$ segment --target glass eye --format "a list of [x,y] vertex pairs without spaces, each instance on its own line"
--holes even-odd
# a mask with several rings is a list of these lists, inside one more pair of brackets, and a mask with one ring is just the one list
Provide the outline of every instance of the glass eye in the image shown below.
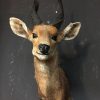
[[57,40],[57,36],[52,36],[52,38],[55,42]]
[[33,38],[37,38],[38,37],[36,33],[33,33]]

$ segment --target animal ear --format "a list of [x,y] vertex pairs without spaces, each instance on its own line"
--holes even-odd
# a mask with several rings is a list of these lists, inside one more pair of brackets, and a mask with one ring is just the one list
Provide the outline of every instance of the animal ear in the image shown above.
[[61,32],[62,33],[58,35],[57,40],[59,42],[62,40],[71,40],[75,38],[78,34],[81,27],[81,23],[79,22],[74,22],[76,23],[71,23]]
[[11,17],[9,22],[10,24],[10,26],[12,30],[14,33],[15,34],[21,37],[28,39],[30,33],[25,23],[19,19],[14,17]]

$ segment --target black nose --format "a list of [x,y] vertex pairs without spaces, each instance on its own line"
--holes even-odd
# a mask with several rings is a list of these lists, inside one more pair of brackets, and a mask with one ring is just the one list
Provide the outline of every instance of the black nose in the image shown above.
[[50,48],[50,46],[45,44],[40,44],[39,47],[40,52],[43,54],[47,55]]

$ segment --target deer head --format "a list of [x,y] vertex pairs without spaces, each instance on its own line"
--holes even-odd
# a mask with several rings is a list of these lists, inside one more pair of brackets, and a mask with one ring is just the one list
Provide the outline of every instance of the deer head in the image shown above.
[[[61,10],[58,16],[53,24],[47,24],[46,22],[46,24],[42,22],[38,16],[35,7],[33,11],[33,17],[35,20],[35,25],[33,26],[33,30],[30,30],[23,21],[17,18],[13,17],[10,18],[10,25],[13,32],[17,35],[26,39],[27,39],[32,42],[33,46],[32,54],[38,58],[38,59],[42,60],[46,60],[48,59],[55,54],[56,50],[56,45],[63,40],[71,40],[75,38],[78,34],[81,26],[81,23],[79,22],[71,23],[66,27],[65,28],[65,29],[59,32],[58,26],[60,26],[62,21],[63,21],[63,9],[61,0],[57,0],[59,1],[59,8],[61,8]],[[36,3],[34,1],[34,7]]]

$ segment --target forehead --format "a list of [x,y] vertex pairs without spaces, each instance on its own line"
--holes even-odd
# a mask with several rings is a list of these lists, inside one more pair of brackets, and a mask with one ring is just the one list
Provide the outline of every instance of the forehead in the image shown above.
[[49,34],[53,35],[57,34],[57,28],[53,26],[49,25],[41,25],[43,24],[34,26],[33,32],[36,32],[38,35],[38,33],[41,34],[45,32],[45,33],[49,33]]

